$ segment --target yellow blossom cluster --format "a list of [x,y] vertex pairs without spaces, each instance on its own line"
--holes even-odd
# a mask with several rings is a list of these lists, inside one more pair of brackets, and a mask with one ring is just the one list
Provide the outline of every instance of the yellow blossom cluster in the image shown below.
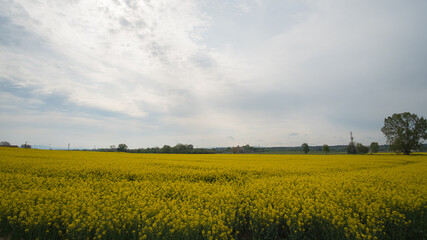
[[427,192],[427,155],[410,156],[378,154],[374,155],[235,155],[231,154],[197,155],[108,153],[69,151],[53,151],[0,148],[0,236],[12,235],[26,239],[280,239],[401,239],[423,237],[426,228]]

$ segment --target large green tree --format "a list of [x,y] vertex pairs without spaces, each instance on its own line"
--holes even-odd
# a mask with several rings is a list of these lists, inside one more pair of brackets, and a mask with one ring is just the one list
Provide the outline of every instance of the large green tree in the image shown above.
[[371,153],[377,153],[379,150],[379,146],[378,142],[372,142],[370,145],[370,149]]
[[422,146],[423,140],[427,138],[427,120],[422,117],[418,117],[416,114],[412,114],[408,112],[402,113],[396,113],[389,117],[385,118],[384,125],[381,130],[384,134],[389,145],[391,150],[398,152],[402,152],[406,155],[410,154],[412,150],[417,150]]
[[128,146],[125,144],[119,144],[117,150],[117,151],[122,152],[126,152],[128,150]]
[[172,147],[168,145],[164,145],[161,150],[162,150],[162,153],[171,153],[172,151]]
[[309,152],[310,151],[309,146],[307,143],[303,143],[302,146],[302,150],[303,150],[305,154]]
[[324,153],[327,154],[330,152],[330,149],[328,145],[326,144],[324,144],[322,148],[322,151],[326,152]]
[[357,153],[356,148],[356,147],[353,141],[351,141],[348,146],[347,149],[347,153],[350,154],[355,154]]

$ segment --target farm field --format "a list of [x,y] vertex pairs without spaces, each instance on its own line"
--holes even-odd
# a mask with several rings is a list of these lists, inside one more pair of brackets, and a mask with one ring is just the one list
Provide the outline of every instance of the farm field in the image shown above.
[[9,239],[204,239],[427,239],[427,155],[283,155],[227,154],[204,155],[140,154],[35,150],[0,148],[0,236]]

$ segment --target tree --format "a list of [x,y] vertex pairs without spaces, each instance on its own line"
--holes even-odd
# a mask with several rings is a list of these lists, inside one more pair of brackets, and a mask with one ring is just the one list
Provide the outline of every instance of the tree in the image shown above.
[[240,153],[241,152],[241,148],[239,145],[236,147],[232,147],[231,150],[233,153],[233,154]]
[[377,153],[379,150],[379,146],[378,142],[373,142],[371,143],[369,148],[370,148],[371,153]]
[[322,151],[324,151],[326,155],[327,154],[331,151],[330,150],[329,147],[326,143],[324,146],[323,144]]
[[177,144],[173,147],[173,152],[176,153],[185,153],[187,149],[186,145],[179,143]]
[[347,148],[347,153],[350,154],[355,154],[357,153],[356,148],[354,142],[350,142]]
[[172,147],[168,145],[164,145],[162,148],[161,152],[164,153],[171,153],[172,149]]
[[1,141],[0,144],[0,146],[11,146],[11,144],[7,141]]
[[128,148],[129,147],[125,144],[119,144],[117,150],[117,151],[122,152],[126,152]]
[[369,148],[360,143],[357,143],[356,146],[356,152],[359,154],[364,154],[369,152]]
[[300,146],[302,146],[302,149],[306,155],[309,151],[310,151],[309,146],[307,143],[304,143]]
[[427,138],[427,120],[422,117],[418,117],[416,114],[412,114],[407,112],[397,114],[397,112],[391,116],[387,117],[384,121],[384,125],[381,129],[386,138],[387,142],[390,146],[390,149],[396,152],[402,152],[406,155],[410,154],[412,150],[416,150],[421,148],[423,140]]
[[185,144],[180,143],[176,144],[173,148],[172,146],[171,151],[173,153],[183,153],[183,154],[187,153],[191,153],[193,152],[193,148],[194,148],[192,144]]
[[353,140],[354,140],[352,133],[351,131],[350,133],[350,138],[351,140],[347,148],[347,153],[350,154],[356,154],[356,148]]
[[194,147],[193,146],[192,144],[187,144],[186,147],[187,153],[191,153],[192,152]]

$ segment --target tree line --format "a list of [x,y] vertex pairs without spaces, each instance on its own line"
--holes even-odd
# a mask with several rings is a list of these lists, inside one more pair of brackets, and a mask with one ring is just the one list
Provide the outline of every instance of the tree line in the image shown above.
[[216,153],[215,149],[199,148],[194,148],[192,144],[183,144],[179,143],[174,146],[166,145],[160,148],[159,147],[145,148],[129,149],[127,145],[122,143],[123,144],[118,144],[118,146],[113,145],[109,148],[105,148],[97,149],[97,151],[112,152],[118,152],[141,153],[153,153],[176,154],[209,154]]
[[[358,143],[354,144],[354,142],[352,142],[347,146],[334,146],[330,147],[329,145],[325,144],[322,146],[318,146],[310,147],[307,143],[303,143],[301,146],[302,151],[306,154],[312,150],[317,151],[321,151],[327,154],[331,151],[331,147],[335,152],[346,152],[349,154],[365,154],[370,152],[371,153],[377,153],[380,149],[380,145],[376,142],[372,142],[369,147],[362,145],[364,144]],[[383,151],[387,149],[383,147]]]
[[[310,147],[307,143],[302,143],[301,148],[295,147],[276,147],[265,148],[255,147],[248,145],[224,148],[194,148],[192,144],[183,144],[179,143],[174,146],[165,145],[161,148],[158,147],[148,148],[128,149],[127,145],[122,143],[117,146],[113,145],[108,148],[102,148],[96,149],[96,151],[113,152],[149,153],[198,154],[227,153],[256,153],[282,151],[303,151],[305,154],[312,150],[317,151],[322,151],[327,155],[330,151],[341,152],[346,152],[349,154],[364,154],[369,152],[374,153],[381,151],[391,150],[397,153],[409,154],[415,150],[422,150],[423,146],[423,140],[427,139],[427,120],[414,114],[407,112],[402,113],[396,113],[384,119],[384,125],[381,130],[385,136],[388,145],[379,146],[378,142],[372,142],[369,147],[353,141],[352,133],[350,131],[351,141],[347,146],[329,146],[325,144],[321,146]],[[16,145],[12,145],[7,141],[0,141],[0,147],[19,147]],[[27,142],[21,145],[21,148],[32,148]]]
[[[17,145],[13,145],[9,143],[11,142],[5,141],[1,141],[0,143],[0,147],[9,147],[16,148],[19,146]],[[19,147],[21,148],[25,148],[30,149],[32,146],[28,144],[27,143],[27,142],[23,144]]]

